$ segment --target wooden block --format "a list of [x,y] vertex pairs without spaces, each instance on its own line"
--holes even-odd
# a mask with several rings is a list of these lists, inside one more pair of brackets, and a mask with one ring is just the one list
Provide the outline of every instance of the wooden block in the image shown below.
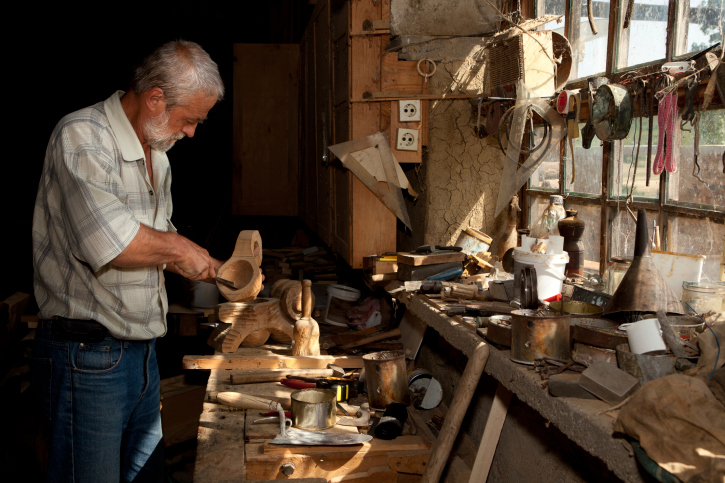
[[185,441],[197,438],[199,422],[199,417],[202,411],[206,389],[206,385],[193,385],[185,383],[185,375],[161,380],[161,414],[164,446],[168,447]]
[[580,386],[599,398],[612,405],[619,404],[638,389],[640,381],[636,378],[607,362],[595,362],[581,374]]
[[184,369],[283,369],[287,368],[310,369],[325,369],[329,363],[337,364],[345,369],[363,368],[363,360],[361,356],[308,356],[274,355],[257,355],[243,356],[231,355],[209,355],[205,356],[193,355],[184,356],[182,364]]
[[459,267],[461,266],[461,262],[453,261],[455,262],[443,263],[439,263],[431,265],[424,265],[418,266],[412,265],[400,264],[397,273],[397,279],[403,281],[409,281],[424,280],[431,276],[432,276],[449,269]]
[[581,374],[562,373],[550,376],[548,380],[548,390],[551,395],[555,397],[570,397],[586,399],[598,399],[594,395],[580,386]]
[[466,258],[466,254],[462,252],[448,251],[442,251],[427,254],[417,253],[398,253],[398,263],[400,264],[420,266],[421,265],[428,265],[440,263],[459,262],[463,262]]
[[388,460],[390,469],[400,473],[413,474],[422,475],[430,457],[430,451],[426,450],[427,451],[412,451],[396,453],[390,456]]
[[20,319],[28,305],[30,300],[30,295],[22,292],[17,292],[5,300],[3,303],[7,310],[7,326],[8,332],[12,331],[15,325],[20,322]]

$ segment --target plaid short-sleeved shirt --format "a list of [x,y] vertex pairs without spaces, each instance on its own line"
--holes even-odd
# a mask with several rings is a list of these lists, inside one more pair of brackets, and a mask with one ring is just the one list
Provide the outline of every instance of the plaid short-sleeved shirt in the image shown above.
[[170,190],[171,174],[166,153],[151,151],[155,187],[151,185],[147,172],[143,148],[121,106],[122,91],[118,91],[105,101],[65,116],[56,126],[48,144],[34,209],[33,234],[34,290],[41,318],[62,317],[94,320],[102,324],[118,339],[145,340],[164,335],[166,331],[167,298],[164,285],[163,265],[139,268],[124,268],[113,266],[109,263],[127,247],[138,231],[140,223],[161,231],[175,231],[170,221],[172,206]]

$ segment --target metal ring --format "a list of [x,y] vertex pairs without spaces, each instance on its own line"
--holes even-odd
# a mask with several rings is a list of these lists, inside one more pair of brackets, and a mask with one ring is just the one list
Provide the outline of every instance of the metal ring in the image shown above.
[[[429,77],[434,75],[437,69],[437,67],[435,63],[432,59],[426,58],[420,60],[419,61],[417,65],[417,70],[419,74],[420,75],[424,77]],[[432,71],[428,73],[423,73],[420,66],[422,62],[427,61],[431,66],[432,64]]]
[[[520,152],[526,154],[531,154],[535,152],[543,146],[548,137],[550,137],[552,130],[552,126],[548,120],[543,110],[534,104],[532,104],[527,107],[527,115],[530,110],[537,113],[542,118],[544,126],[544,131],[541,142],[530,149],[521,148]],[[503,153],[507,153],[502,144],[502,129],[505,124],[506,130],[507,142],[510,135],[510,129],[509,118],[511,117],[516,106],[512,106],[509,110],[507,110],[501,118],[498,131],[498,140],[499,146]]]

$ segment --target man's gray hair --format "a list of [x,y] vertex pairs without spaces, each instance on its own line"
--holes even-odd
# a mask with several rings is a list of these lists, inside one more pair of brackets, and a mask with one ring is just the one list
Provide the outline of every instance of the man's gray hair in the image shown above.
[[197,93],[202,92],[206,95],[216,95],[219,102],[224,96],[224,86],[219,73],[217,65],[199,45],[193,42],[182,40],[175,40],[161,46],[148,55],[139,66],[135,68],[130,87],[135,93],[140,94],[148,91],[155,87],[161,88],[164,92],[167,110],[179,105],[184,105]]

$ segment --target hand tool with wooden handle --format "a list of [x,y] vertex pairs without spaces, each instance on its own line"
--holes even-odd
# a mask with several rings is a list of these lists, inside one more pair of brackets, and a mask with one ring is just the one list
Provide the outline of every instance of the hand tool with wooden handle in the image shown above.
[[316,321],[311,318],[312,309],[311,292],[311,286],[312,282],[309,280],[302,280],[302,318],[296,321],[294,329],[294,339],[293,356],[320,356],[319,331],[319,327]]

